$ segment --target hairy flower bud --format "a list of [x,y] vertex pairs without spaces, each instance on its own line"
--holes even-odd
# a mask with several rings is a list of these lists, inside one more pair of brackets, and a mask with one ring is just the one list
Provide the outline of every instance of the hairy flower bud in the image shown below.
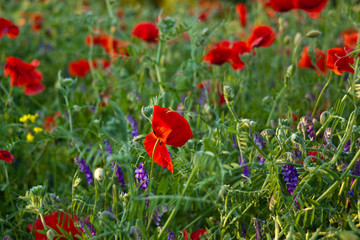
[[94,175],[95,179],[99,180],[100,181],[104,179],[105,173],[103,169],[104,168],[97,168],[95,171]]
[[313,30],[309,31],[306,35],[307,38],[316,38],[321,35],[321,32],[317,30]]

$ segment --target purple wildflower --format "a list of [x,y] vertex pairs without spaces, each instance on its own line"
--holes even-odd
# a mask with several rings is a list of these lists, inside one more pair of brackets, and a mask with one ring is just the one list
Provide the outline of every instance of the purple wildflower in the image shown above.
[[80,222],[80,226],[79,227],[82,232],[86,233],[87,236],[90,236],[87,233],[87,228],[90,232],[92,237],[96,235],[96,230],[94,226],[92,225],[90,221],[86,220]]
[[[353,169],[351,170],[351,174],[356,176],[360,176],[360,162],[358,159],[355,164]],[[349,190],[348,194],[352,196],[353,198],[354,194],[354,191]],[[356,178],[352,178],[352,180],[350,186],[350,188],[353,184]],[[358,186],[359,188],[359,183]]]
[[[262,136],[262,135],[257,132],[254,133],[253,141],[258,145],[261,150],[263,149],[266,143],[266,141]],[[260,159],[258,162],[259,163],[264,163],[265,161],[265,157],[264,157],[260,154],[257,156],[261,158]]]
[[256,231],[256,240],[261,240],[259,239],[263,240],[262,235],[263,234],[261,234],[263,230],[261,228],[261,223],[264,222],[260,220],[255,218],[254,221],[254,227]]
[[146,190],[148,186],[149,178],[149,177],[147,173],[146,168],[144,167],[142,162],[140,162],[139,166],[135,171],[136,174],[135,177],[139,184],[139,187],[143,189],[144,190]]
[[176,236],[175,236],[174,232],[173,232],[169,229],[168,229],[165,231],[169,233],[167,239],[168,240],[174,240]]
[[307,134],[308,132],[308,136],[312,142],[313,141],[315,140],[315,127],[313,123],[309,118],[304,116],[304,117],[301,118],[298,126],[298,128],[299,130],[302,123],[306,129]]
[[262,136],[262,135],[257,132],[255,132],[254,135],[253,139],[256,144],[258,145],[261,150],[263,149],[266,143],[265,139]]
[[232,136],[233,143],[232,144],[233,148],[237,148],[237,144],[235,135]]
[[301,154],[300,156],[301,152],[299,149],[295,149],[294,152],[295,157],[297,158],[301,158]]
[[79,159],[77,156],[75,161],[78,166],[79,166],[80,170],[80,172],[84,172],[86,179],[86,180],[88,184],[89,185],[93,183],[93,177],[92,172],[90,168],[86,163],[85,159],[83,158],[82,157],[79,161]]
[[250,172],[247,166],[247,163],[245,159],[241,157],[239,157],[239,163],[240,167],[243,167],[243,174],[244,176],[248,177],[250,176]]
[[200,96],[199,101],[199,105],[202,106],[205,104],[204,99],[206,99],[206,90],[205,85],[202,89],[202,94]]
[[327,144],[332,143],[332,139],[333,129],[331,128],[327,128],[324,133],[324,139]]
[[184,105],[182,104],[184,103],[180,103],[179,105],[178,103],[177,109],[177,113],[178,113],[182,116],[184,116],[183,113],[185,109]]
[[120,183],[122,188],[126,187],[125,186],[125,181],[124,176],[122,170],[118,165],[116,168],[116,171],[115,172],[118,178],[118,182]]
[[162,208],[162,210],[159,210],[159,207],[156,208],[153,218],[154,221],[157,226],[160,226],[161,220],[161,216],[162,218],[163,214],[167,212],[167,207],[165,204]]
[[343,152],[349,152],[351,144],[351,140],[349,139],[346,143],[346,145],[344,147]]
[[242,233],[244,238],[246,238],[246,231],[245,227],[243,223],[241,223],[242,227]]
[[136,119],[131,115],[127,115],[126,118],[129,123],[132,127],[132,131],[131,134],[134,138],[135,137],[139,135],[138,132],[138,127]]
[[282,170],[284,181],[286,184],[288,193],[291,194],[292,194],[297,186],[298,176],[298,175],[297,171],[295,167],[291,165],[284,165],[282,168]]

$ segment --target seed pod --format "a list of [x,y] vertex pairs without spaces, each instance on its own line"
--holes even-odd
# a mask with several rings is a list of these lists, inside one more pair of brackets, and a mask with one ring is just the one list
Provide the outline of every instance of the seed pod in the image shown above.
[[306,35],[307,38],[316,38],[321,35],[321,32],[317,30],[313,30],[309,31]]

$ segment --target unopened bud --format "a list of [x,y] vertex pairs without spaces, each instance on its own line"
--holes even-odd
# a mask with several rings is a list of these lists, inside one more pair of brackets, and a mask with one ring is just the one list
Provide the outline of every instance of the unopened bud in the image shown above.
[[300,42],[301,38],[302,37],[300,33],[296,33],[295,37],[294,38],[294,45],[296,45]]
[[316,38],[321,35],[321,32],[317,30],[313,30],[309,31],[306,35],[307,38]]
[[53,230],[49,229],[46,234],[48,240],[53,240],[55,236],[55,232],[54,234]]
[[94,175],[95,179],[99,180],[100,181],[104,179],[105,172],[104,172],[103,168],[97,168],[95,171]]

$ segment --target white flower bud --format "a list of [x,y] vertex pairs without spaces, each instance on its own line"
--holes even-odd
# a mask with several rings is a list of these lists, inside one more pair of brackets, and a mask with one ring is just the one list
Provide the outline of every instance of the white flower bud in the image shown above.
[[96,169],[94,174],[95,178],[96,179],[100,181],[104,179],[105,172],[104,172],[103,168],[98,168]]

